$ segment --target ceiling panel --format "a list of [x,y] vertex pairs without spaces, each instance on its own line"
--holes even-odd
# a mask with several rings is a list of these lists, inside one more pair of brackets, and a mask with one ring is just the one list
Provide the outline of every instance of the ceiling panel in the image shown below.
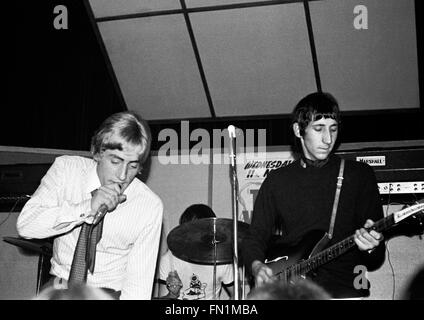
[[187,8],[203,7],[210,6],[228,5],[237,4],[242,4],[256,2],[267,2],[265,1],[245,0],[185,0]]
[[190,14],[194,32],[196,38],[214,106],[217,116],[234,116],[290,113],[297,100],[307,93],[316,90],[314,75],[303,8],[302,4],[288,4],[286,5],[260,7],[232,10],[200,12]]
[[184,20],[183,15],[171,15],[137,19],[112,21],[98,23],[105,45],[129,110],[138,110],[147,120],[195,117],[210,117],[209,109]]
[[95,18],[116,16],[129,14],[144,13],[153,11],[166,10],[181,9],[180,0],[105,0],[88,0],[92,8]]
[[414,0],[364,0],[359,3],[365,5],[368,11],[368,29],[356,30],[353,25],[355,6],[359,4],[357,0],[329,0],[327,1],[315,1],[310,4],[311,13],[323,90],[331,91],[338,99],[343,110],[359,110],[405,108],[418,108],[419,104],[418,72],[414,4]]
[[[214,111],[218,117],[284,114],[290,113],[295,103],[305,94],[317,90],[303,3],[272,3],[264,1],[266,5],[231,9],[188,12]],[[324,0],[309,2],[321,81],[323,90],[332,92],[340,102],[343,110],[368,110],[414,108],[419,107],[418,71],[414,6],[414,0],[365,0],[360,3],[368,8],[368,30],[356,30],[353,25],[355,15],[353,11],[358,4],[356,0]],[[170,15],[147,16],[115,21],[97,21],[128,108],[143,108],[145,116],[152,120],[211,117],[206,95],[183,14],[178,13]],[[128,0],[110,1],[90,0],[96,17],[164,10],[181,9],[179,0],[140,1]],[[186,0],[187,8],[252,3],[247,0]]]

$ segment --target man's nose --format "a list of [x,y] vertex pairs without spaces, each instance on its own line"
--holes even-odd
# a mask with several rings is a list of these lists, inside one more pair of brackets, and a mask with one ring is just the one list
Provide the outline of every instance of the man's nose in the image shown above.
[[322,141],[326,144],[331,144],[332,142],[332,136],[330,131],[329,130],[325,130],[323,134]]
[[118,177],[120,180],[121,181],[125,181],[127,176],[127,167],[124,165],[120,168],[119,172]]

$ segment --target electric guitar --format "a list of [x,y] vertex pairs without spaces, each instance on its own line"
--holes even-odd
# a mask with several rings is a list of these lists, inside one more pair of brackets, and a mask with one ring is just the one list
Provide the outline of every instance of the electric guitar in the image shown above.
[[[271,268],[275,277],[280,280],[286,283],[290,283],[301,277],[305,278],[307,274],[322,265],[329,262],[339,256],[343,254],[355,246],[354,235],[351,236],[325,249],[329,241],[327,232],[322,237],[323,231],[312,231],[304,237],[300,243],[294,247],[288,248],[284,251],[286,255],[277,257],[271,253],[270,256],[273,260],[265,260],[266,265]],[[384,231],[394,226],[403,220],[411,216],[418,220],[422,224],[422,220],[424,213],[424,203],[418,203],[407,208],[403,209],[375,222],[373,226],[367,229],[367,231],[374,230],[378,232]]]

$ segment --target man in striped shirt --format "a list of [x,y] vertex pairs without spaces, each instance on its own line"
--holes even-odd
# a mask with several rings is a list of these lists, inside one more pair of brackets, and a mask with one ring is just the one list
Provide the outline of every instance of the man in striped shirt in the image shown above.
[[97,245],[94,272],[88,272],[87,285],[106,289],[121,299],[151,299],[152,290],[162,224],[163,206],[161,199],[136,177],[140,172],[150,150],[151,136],[148,124],[133,112],[121,112],[107,118],[92,138],[91,151],[94,159],[76,156],[62,156],[57,158],[42,180],[40,185],[31,198],[25,205],[17,221],[17,228],[19,235],[25,238],[44,238],[55,237],[50,271],[53,283],[66,285],[69,275],[74,253],[80,232],[82,223],[93,223],[94,216],[106,206],[108,213],[104,216],[102,236]]

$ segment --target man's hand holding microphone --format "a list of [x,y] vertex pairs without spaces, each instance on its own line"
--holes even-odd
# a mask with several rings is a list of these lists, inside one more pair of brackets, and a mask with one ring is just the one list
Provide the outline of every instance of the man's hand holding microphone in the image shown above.
[[89,215],[94,217],[93,222],[94,225],[98,223],[104,216],[108,212],[115,210],[118,205],[126,201],[126,195],[122,194],[123,190],[121,184],[117,183],[110,184],[104,185],[97,189],[92,192],[92,196],[91,203],[92,213],[93,214]]

